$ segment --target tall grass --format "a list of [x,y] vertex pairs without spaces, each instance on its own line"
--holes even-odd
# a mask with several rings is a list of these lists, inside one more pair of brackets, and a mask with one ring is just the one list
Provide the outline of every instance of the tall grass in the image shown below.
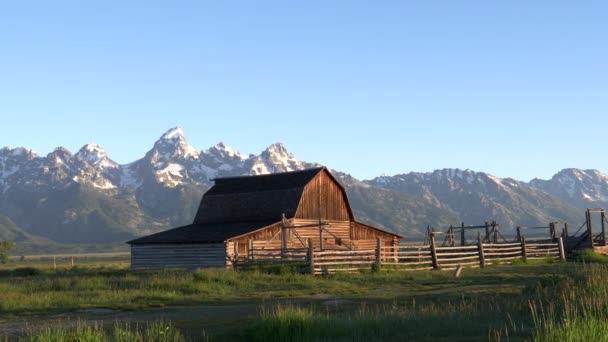
[[[182,334],[169,323],[161,322],[155,322],[143,327],[137,326],[133,327],[125,324],[117,324],[111,329],[105,329],[100,325],[93,325],[79,324],[74,328],[56,328],[48,327],[38,331],[30,331],[27,336],[19,339],[20,342],[140,342],[147,341],[170,342],[180,342],[188,340]],[[206,340],[203,336],[202,338],[196,340]]]
[[[256,318],[250,318],[251,312],[233,318],[239,322],[215,335],[216,340],[289,341],[349,341],[414,340],[418,341],[463,340],[608,341],[608,266],[600,263],[579,264],[557,263],[542,265],[499,266],[476,270],[465,270],[460,277],[454,278],[451,272],[428,271],[400,273],[373,272],[316,277],[296,273],[288,269],[279,269],[272,273],[258,271],[236,272],[223,270],[171,271],[132,271],[120,269],[77,268],[54,271],[46,270],[11,270],[0,274],[0,314],[17,315],[26,312],[64,311],[90,307],[131,308],[172,304],[191,304],[210,301],[254,300],[259,303],[272,298],[296,298],[289,304],[278,305],[273,301],[261,308]],[[31,341],[73,341],[70,336],[79,336],[74,330],[49,329],[27,337]],[[110,341],[132,341],[118,339],[119,333],[99,327],[80,326],[83,341],[95,341],[96,335]],[[147,341],[144,329],[122,326],[124,336],[137,336],[136,340]],[[338,305],[325,303],[327,298],[344,300]],[[193,321],[182,326],[194,327],[196,317],[186,317]]]
[[553,341],[608,341],[608,265],[591,264],[582,266],[567,274],[552,274],[525,287],[521,293],[511,296],[506,295],[486,296],[464,296],[459,300],[437,300],[417,305],[415,301],[396,303],[389,305],[366,306],[352,312],[330,313],[310,307],[291,305],[264,309],[257,320],[250,322],[243,337],[255,341],[348,341],[359,340],[363,341],[402,340],[432,341],[437,340],[516,340]]

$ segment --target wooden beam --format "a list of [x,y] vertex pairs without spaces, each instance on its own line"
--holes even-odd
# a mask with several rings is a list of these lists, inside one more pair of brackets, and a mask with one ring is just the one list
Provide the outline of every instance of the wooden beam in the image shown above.
[[565,261],[566,259],[565,252],[564,248],[563,237],[559,237],[558,242],[559,246],[559,250],[560,260]]
[[603,210],[601,213],[601,218],[602,236],[602,245],[605,246],[606,246],[606,239],[605,222],[606,218],[605,217],[605,213]]
[[485,259],[483,243],[480,232],[478,232],[478,243],[479,257],[479,261],[480,267],[484,267],[485,265]]
[[309,270],[310,274],[314,276],[315,275],[315,271],[314,254],[313,243],[312,238],[309,238],[308,241],[308,252],[309,266]]
[[436,269],[439,267],[437,255],[435,239],[434,234],[431,234],[430,241],[431,252],[433,268]]
[[461,225],[461,246],[465,246],[465,235],[464,222],[462,222]]

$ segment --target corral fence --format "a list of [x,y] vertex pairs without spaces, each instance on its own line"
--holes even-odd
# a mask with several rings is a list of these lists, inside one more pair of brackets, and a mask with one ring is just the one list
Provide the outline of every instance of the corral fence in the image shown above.
[[300,264],[300,271],[316,275],[346,272],[357,272],[374,268],[395,271],[410,271],[440,269],[445,270],[451,270],[461,267],[477,268],[488,265],[512,263],[516,259],[548,259],[565,260],[563,241],[561,237],[555,242],[543,242],[529,241],[524,238],[519,242],[507,243],[487,243],[479,239],[475,245],[445,247],[438,245],[433,236],[429,245],[418,245],[402,244],[395,246],[382,246],[380,239],[376,240],[375,246],[369,244],[366,248],[350,250],[314,250],[311,242],[308,248],[298,248],[276,249],[251,246],[246,255],[238,256],[234,263],[235,268],[243,268],[251,265]]
[[84,263],[96,261],[116,261],[127,260],[130,256],[131,252],[100,252],[98,253],[82,253],[60,254],[49,254],[27,255],[14,255],[9,257],[12,262],[22,262],[26,263],[31,262],[36,262],[49,263],[53,268],[57,268],[57,265],[64,266],[75,266],[81,263]]

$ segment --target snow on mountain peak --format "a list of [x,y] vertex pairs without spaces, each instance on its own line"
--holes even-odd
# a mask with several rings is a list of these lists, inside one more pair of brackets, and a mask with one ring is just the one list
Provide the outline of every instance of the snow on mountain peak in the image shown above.
[[161,136],[160,140],[173,140],[184,139],[184,135],[183,130],[181,127],[176,127],[172,128],[166,132]]
[[260,156],[251,158],[249,164],[250,174],[266,174],[276,172],[286,172],[290,171],[301,170],[305,168],[305,164],[297,160],[293,154],[289,153],[281,143],[276,143],[271,145],[262,152]]
[[95,143],[89,143],[81,148],[75,155],[75,157],[86,162],[91,165],[100,167],[102,169],[109,167],[114,168],[118,167],[118,164],[110,160],[107,156],[105,150]]
[[208,149],[206,152],[214,155],[217,157],[228,157],[232,158],[235,157],[242,160],[246,159],[247,158],[237,151],[236,151],[229,146],[222,142],[220,142]]
[[267,151],[270,153],[274,154],[290,156],[291,155],[286,149],[282,143],[278,142],[269,146],[266,150]]
[[165,159],[175,157],[180,157],[188,159],[198,159],[199,157],[198,151],[193,147],[188,144],[184,136],[183,131],[180,127],[176,127],[169,130],[161,136],[161,137],[155,144],[155,148],[157,151],[160,158]]

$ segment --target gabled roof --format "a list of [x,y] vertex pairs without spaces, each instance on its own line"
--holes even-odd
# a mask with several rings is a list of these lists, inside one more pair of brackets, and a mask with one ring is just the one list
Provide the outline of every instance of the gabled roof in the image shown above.
[[[305,186],[322,171],[328,170],[324,167],[305,170],[264,175],[220,178],[215,179],[215,184],[203,197],[193,224],[176,228],[129,241],[128,244],[157,244],[200,243],[221,242],[271,225],[280,221],[283,213],[288,218],[294,217],[298,208]],[[344,192],[343,186],[327,171],[329,175]],[[346,196],[345,198],[351,219],[352,212]]]
[[266,175],[219,178],[215,179],[215,185],[204,195],[193,224],[257,221],[279,221],[283,213],[289,218],[295,216],[305,186],[318,174],[326,168],[321,167],[299,171],[270,174]]
[[195,224],[180,227],[135,239],[128,242],[130,244],[169,244],[192,243],[206,243],[223,242],[229,238],[245,234],[270,225],[280,220],[272,221],[245,222],[227,223],[203,224],[199,225]]

